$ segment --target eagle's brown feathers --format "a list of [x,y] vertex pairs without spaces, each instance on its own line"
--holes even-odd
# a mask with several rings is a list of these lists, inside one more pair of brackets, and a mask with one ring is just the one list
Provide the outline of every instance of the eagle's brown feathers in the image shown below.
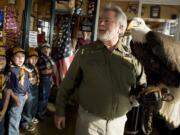
[[152,46],[152,50],[155,55],[159,56],[159,57],[170,69],[175,71],[176,70],[180,73],[180,42],[177,41],[170,36],[162,34],[157,32],[151,32],[153,31],[149,32],[148,32],[146,36],[146,41]]

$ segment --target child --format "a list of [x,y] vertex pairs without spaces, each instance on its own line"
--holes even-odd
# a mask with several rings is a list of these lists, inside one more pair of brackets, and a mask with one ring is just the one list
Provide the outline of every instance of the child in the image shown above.
[[1,47],[0,48],[0,135],[3,135],[4,133],[4,116],[6,112],[9,102],[10,98],[10,96],[13,98],[16,103],[16,105],[20,105],[19,104],[18,96],[17,98],[12,91],[13,90],[8,89],[7,91],[6,86],[7,77],[4,71],[4,69],[6,65],[6,58],[5,49]]
[[19,99],[20,103],[20,106],[17,107],[14,102],[12,102],[10,107],[9,114],[8,133],[8,135],[19,135],[19,124],[21,119],[21,115],[25,102],[28,97],[29,89],[30,81],[29,83],[28,72],[29,72],[27,68],[23,65],[25,60],[25,52],[22,48],[18,47],[15,47],[12,51],[13,57],[12,55],[11,61],[12,59],[12,63],[10,66],[9,76],[10,78],[10,82],[8,87],[12,89],[15,94]]
[[52,82],[52,78],[53,68],[55,65],[53,61],[50,56],[51,50],[50,45],[46,43],[42,45],[41,50],[42,55],[40,57],[38,63],[40,73],[40,77],[39,92],[39,105],[38,116],[40,120],[44,119],[45,115],[47,110],[48,100],[50,93]]
[[26,101],[23,111],[22,116],[22,124],[23,128],[24,128],[28,131],[34,131],[35,129],[34,123],[38,123],[38,121],[35,117],[36,113],[37,113],[38,101],[38,97],[39,93],[38,89],[39,81],[39,74],[38,70],[36,66],[36,64],[38,60],[38,54],[35,48],[29,48],[28,53],[27,64],[25,65],[33,71],[29,74],[30,86],[30,92],[27,100]]

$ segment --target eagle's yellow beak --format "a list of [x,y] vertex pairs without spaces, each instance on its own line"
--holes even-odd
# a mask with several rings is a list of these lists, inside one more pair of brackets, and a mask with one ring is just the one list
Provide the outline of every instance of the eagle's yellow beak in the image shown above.
[[128,26],[127,29],[129,32],[133,27],[134,29],[134,21],[131,21]]

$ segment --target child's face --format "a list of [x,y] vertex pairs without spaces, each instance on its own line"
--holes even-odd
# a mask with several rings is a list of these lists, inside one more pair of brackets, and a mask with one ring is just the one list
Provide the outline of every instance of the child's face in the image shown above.
[[28,63],[33,64],[31,65],[35,66],[38,60],[38,57],[36,56],[32,56],[28,58]]
[[4,56],[0,56],[0,71],[1,71],[5,68],[6,64],[6,57]]
[[42,48],[42,53],[47,56],[50,56],[51,50],[51,48],[45,47]]
[[20,53],[16,53],[13,57],[12,59],[15,65],[18,66],[22,66],[25,60],[25,54],[18,52]]

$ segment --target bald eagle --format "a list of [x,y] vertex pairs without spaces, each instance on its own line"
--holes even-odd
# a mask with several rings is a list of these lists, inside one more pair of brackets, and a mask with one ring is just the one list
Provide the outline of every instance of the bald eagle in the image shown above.
[[159,113],[165,120],[175,128],[179,126],[180,124],[180,42],[176,41],[171,37],[151,30],[145,23],[143,19],[136,17],[129,23],[128,28],[128,29],[131,33],[132,37],[132,42],[131,40],[130,45],[132,52],[132,54],[141,62],[144,67],[147,77],[147,82],[149,86],[165,87],[166,88],[173,94],[174,98],[171,102],[167,102],[163,101]]

